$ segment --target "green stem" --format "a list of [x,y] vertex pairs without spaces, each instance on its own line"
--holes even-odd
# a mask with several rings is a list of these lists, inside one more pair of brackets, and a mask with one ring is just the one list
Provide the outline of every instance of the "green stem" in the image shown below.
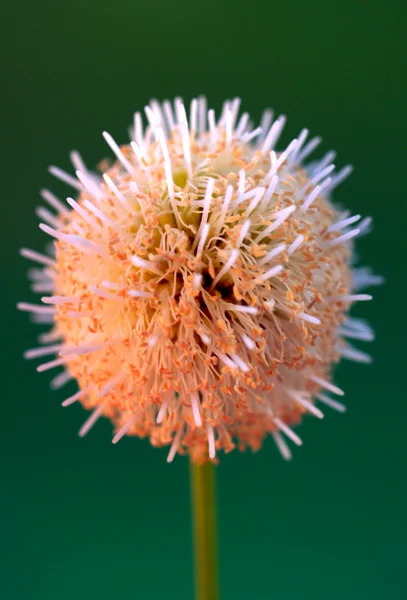
[[202,465],[198,465],[191,462],[191,489],[194,530],[195,568],[195,600],[218,600],[219,596],[218,587],[217,526],[216,519],[215,484],[215,466],[209,462]]

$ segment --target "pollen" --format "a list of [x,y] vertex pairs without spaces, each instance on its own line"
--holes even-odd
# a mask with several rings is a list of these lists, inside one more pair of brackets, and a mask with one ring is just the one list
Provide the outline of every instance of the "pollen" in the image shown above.
[[332,192],[351,171],[349,166],[336,173],[332,153],[314,162],[306,161],[317,145],[318,138],[309,139],[305,128],[284,150],[275,149],[285,121],[283,115],[272,122],[267,110],[259,127],[252,128],[245,112],[239,119],[239,99],[226,102],[217,121],[202,97],[192,101],[188,116],[182,100],[160,104],[154,100],[145,110],[147,127],[140,112],[135,114],[130,144],[120,147],[107,132],[103,133],[115,161],[100,163],[101,176],[88,170],[77,152],[71,153],[75,177],[53,166],[50,171],[76,191],[64,204],[47,190],[41,193],[54,212],[40,208],[41,229],[54,240],[50,256],[23,248],[22,254],[42,267],[30,270],[33,291],[41,294],[41,304],[20,303],[18,308],[31,312],[35,321],[52,325],[40,338],[41,346],[26,352],[26,358],[54,356],[37,367],[38,372],[63,367],[51,384],[55,389],[74,378],[80,390],[62,403],[66,406],[78,401],[91,413],[79,433],[85,435],[101,415],[114,424],[114,444],[125,435],[147,437],[154,446],[169,446],[169,462],[178,454],[189,454],[195,462],[216,461],[218,451],[259,449],[265,437],[271,435],[284,458],[292,457],[283,435],[298,445],[302,442],[293,430],[306,413],[322,419],[320,402],[341,411],[345,408],[328,394],[343,396],[343,391],[331,382],[333,367],[342,357],[368,363],[371,357],[350,345],[346,338],[369,340],[374,336],[366,322],[348,316],[353,302],[372,298],[354,291],[382,281],[367,268],[353,268],[352,255],[354,239],[368,230],[371,221],[345,213],[333,205]]

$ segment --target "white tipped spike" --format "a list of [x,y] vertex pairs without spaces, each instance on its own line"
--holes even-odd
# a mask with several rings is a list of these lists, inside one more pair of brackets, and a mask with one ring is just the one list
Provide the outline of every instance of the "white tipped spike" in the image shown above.
[[288,162],[291,164],[295,163],[297,159],[298,155],[302,148],[309,133],[308,129],[303,129],[298,137],[298,143],[296,147],[290,156]]
[[57,218],[49,211],[46,208],[42,207],[36,207],[35,212],[38,217],[43,221],[44,221],[53,227],[58,228],[60,224],[59,223]]
[[85,345],[81,345],[74,347],[66,347],[62,349],[59,353],[60,357],[67,356],[76,356],[89,354],[100,350],[106,348],[107,344],[105,343],[99,343],[101,344]]
[[174,438],[167,458],[167,462],[170,463],[172,462],[175,456],[179,446],[182,434],[182,429],[179,429]]
[[232,249],[230,253],[230,255],[227,261],[217,275],[213,281],[211,286],[212,288],[216,286],[216,285],[221,279],[232,267],[234,265],[240,254],[238,249]]
[[53,165],[49,167],[49,172],[57,178],[72,187],[79,191],[83,191],[83,187],[78,180],[73,177],[61,169]]
[[304,239],[304,235],[300,234],[288,248],[287,252],[288,252],[289,255],[293,254],[303,242],[305,238]]
[[72,379],[73,379],[72,375],[67,371],[63,371],[63,372],[59,374],[54,378],[51,380],[50,385],[51,389],[55,389],[54,390],[58,389],[62,387]]
[[198,125],[199,133],[201,134],[205,132],[206,130],[207,104],[206,99],[203,95],[198,98],[198,105],[199,103],[198,112]]
[[256,345],[254,341],[245,334],[243,334],[242,337],[242,339],[247,348],[252,351],[256,348]]
[[361,219],[360,215],[356,215],[351,217],[343,219],[328,227],[326,231],[331,232],[337,231],[343,229],[356,222]]
[[329,186],[330,182],[330,178],[327,178],[324,182],[316,186],[309,195],[308,195],[300,209],[300,212],[306,212],[317,197]]
[[56,266],[56,262],[49,257],[35,251],[23,247],[20,251],[21,256],[38,263],[53,267]]
[[297,158],[297,162],[303,162],[316,148],[321,142],[322,141],[320,137],[318,136],[319,137],[315,137],[309,141],[299,154]]
[[317,393],[316,398],[326,405],[337,411],[342,413],[346,411],[346,406],[339,402],[332,399],[325,394],[323,393]]
[[79,152],[75,150],[70,151],[70,159],[72,164],[75,169],[80,171],[84,173],[87,173],[88,171],[84,162]]
[[103,136],[105,140],[117,158],[123,166],[131,175],[135,175],[135,170],[133,166],[130,162],[124,155],[119,146],[108,132],[104,131]]
[[244,143],[248,143],[256,137],[260,135],[262,132],[262,128],[260,127],[258,127],[252,131],[247,133],[244,136],[243,134],[242,140]]
[[194,420],[197,427],[201,427],[202,426],[202,422],[199,409],[199,403],[198,394],[195,392],[193,392],[190,397],[191,397],[191,405],[193,413]]
[[210,224],[206,223],[202,229],[199,242],[197,249],[196,256],[199,257],[201,256],[208,236],[210,228]]
[[270,269],[263,274],[256,278],[255,282],[258,283],[262,283],[274,277],[280,273],[283,269],[283,265],[278,265]]
[[248,366],[239,356],[235,354],[231,354],[231,357],[239,369],[246,373],[249,371],[249,367]]
[[326,243],[327,246],[331,248],[336,246],[342,243],[344,243],[355,237],[360,233],[360,229],[356,228],[352,230],[347,232],[348,233],[343,234],[336,238],[327,242]]
[[266,109],[263,113],[260,124],[261,130],[262,128],[262,133],[259,138],[259,142],[262,142],[266,136],[269,130],[273,120],[274,115],[274,111],[270,110],[271,109]]
[[333,384],[324,380],[324,379],[314,375],[309,375],[309,379],[321,387],[335,394],[340,396],[344,396],[344,391],[339,388]]
[[310,183],[314,185],[318,183],[322,180],[328,175],[333,172],[335,168],[335,164],[331,164],[326,167],[320,171],[317,172],[311,179],[307,185],[307,187]]
[[60,214],[65,216],[69,215],[69,212],[62,202],[53,194],[49,191],[43,188],[40,192],[41,197]]
[[66,407],[72,404],[83,397],[87,394],[88,390],[86,388],[84,389],[78,391],[78,392],[64,400],[62,403],[62,407]]
[[212,425],[208,423],[207,428],[208,446],[208,450],[210,459],[214,459],[216,455],[215,447],[215,443],[214,430]]
[[90,416],[85,422],[81,428],[79,432],[79,437],[84,437],[94,425],[101,415],[104,409],[104,404],[100,405],[92,412]]
[[39,305],[23,302],[21,302],[17,304],[17,308],[22,311],[35,313],[40,314],[54,315],[56,311],[55,307],[51,307]]
[[292,455],[291,451],[282,437],[280,433],[273,431],[271,433],[273,437],[277,447],[281,454],[284,459],[288,461],[292,459]]
[[53,368],[64,365],[66,362],[66,358],[59,358],[42,364],[37,367],[37,372],[41,373]]
[[329,190],[332,190],[337,187],[341,183],[352,173],[353,169],[352,165],[347,165],[336,175],[333,177],[331,182],[329,186]]
[[366,353],[359,350],[355,348],[349,344],[345,346],[338,346],[338,350],[342,357],[349,360],[360,363],[370,364],[372,361],[372,357]]
[[164,417],[167,412],[168,407],[169,403],[169,399],[167,397],[163,402],[158,413],[156,420],[157,424],[159,424],[163,421]]
[[281,243],[268,252],[265,256],[258,260],[258,265],[263,265],[267,263],[273,258],[282,252],[286,250],[286,245],[283,243]]
[[236,248],[240,248],[248,233],[251,226],[251,223],[249,219],[242,224],[239,236],[236,242]]
[[140,268],[142,268],[155,273],[162,276],[162,272],[156,267],[154,262],[147,260],[144,259],[134,254],[131,258],[131,262],[136,266]]
[[320,319],[302,312],[298,314],[299,317],[304,320],[316,325],[320,325],[321,323]]
[[263,154],[273,149],[278,139],[285,124],[286,118],[284,115],[281,115],[274,123],[271,127],[268,133],[262,146],[261,151]]
[[324,419],[324,415],[313,403],[306,399],[301,396],[300,393],[296,392],[292,392],[288,394],[296,401],[296,402],[304,407],[308,412],[312,414],[316,417],[320,419]]
[[130,429],[135,422],[138,416],[134,415],[117,431],[117,432],[113,438],[112,441],[113,444],[117,444],[126,434]]
[[343,302],[347,302],[352,303],[350,302],[364,301],[368,301],[372,300],[373,296],[366,294],[349,294],[347,295],[337,296],[332,298],[332,300]]
[[273,419],[278,428],[290,438],[296,445],[301,446],[303,442],[299,436],[285,423],[280,419],[276,417]]
[[55,354],[63,348],[63,344],[56,344],[50,346],[40,347],[28,350],[24,352],[24,358],[29,359],[33,359],[51,354]]
[[211,204],[215,182],[214,178],[210,178],[207,184],[203,204],[203,208],[200,225],[193,244],[192,248],[194,251],[196,247],[202,234],[203,229],[207,222]]

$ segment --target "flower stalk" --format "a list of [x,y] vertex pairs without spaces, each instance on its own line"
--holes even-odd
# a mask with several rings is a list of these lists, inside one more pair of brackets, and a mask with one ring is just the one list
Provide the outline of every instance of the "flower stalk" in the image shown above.
[[218,571],[217,524],[216,515],[216,489],[215,468],[212,462],[207,462],[202,465],[190,461],[191,491],[194,538],[195,582],[195,600],[219,600]]

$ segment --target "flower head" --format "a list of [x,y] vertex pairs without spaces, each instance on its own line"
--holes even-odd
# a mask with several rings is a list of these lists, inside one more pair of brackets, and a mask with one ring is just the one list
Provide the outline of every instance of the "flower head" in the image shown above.
[[354,292],[360,287],[381,282],[367,268],[351,269],[353,239],[367,230],[371,221],[339,211],[331,202],[331,191],[352,171],[348,166],[335,174],[332,152],[305,167],[304,162],[320,141],[316,137],[307,142],[308,131],[304,129],[281,153],[274,149],[286,120],[282,115],[273,122],[271,111],[265,111],[260,127],[253,128],[246,112],[238,119],[239,99],[225,103],[218,121],[203,97],[191,102],[189,117],[181,100],[161,105],[154,101],[145,109],[148,125],[144,130],[140,112],[135,115],[131,144],[120,148],[107,132],[103,134],[117,160],[102,164],[102,177],[88,171],[77,152],[71,153],[76,178],[52,166],[50,171],[78,192],[64,204],[46,190],[41,195],[57,214],[39,208],[40,228],[54,239],[53,257],[22,249],[22,255],[43,265],[31,271],[34,291],[43,294],[41,305],[22,303],[18,306],[33,313],[35,321],[52,323],[51,331],[41,336],[42,347],[27,351],[27,358],[58,355],[36,368],[41,372],[61,365],[64,370],[51,383],[55,389],[74,377],[80,390],[62,403],[66,406],[78,400],[92,413],[79,433],[83,436],[101,414],[111,419],[115,427],[114,443],[124,435],[148,436],[154,446],[170,445],[169,461],[177,452],[190,454],[195,461],[214,459],[216,450],[259,448],[266,434],[271,433],[285,459],[291,456],[282,434],[301,444],[293,428],[306,412],[322,418],[316,400],[342,411],[344,407],[326,393],[341,397],[344,393],[331,382],[332,367],[342,357],[368,363],[369,357],[346,342],[345,338],[368,340],[374,336],[366,322],[347,316],[352,302],[371,298]]

